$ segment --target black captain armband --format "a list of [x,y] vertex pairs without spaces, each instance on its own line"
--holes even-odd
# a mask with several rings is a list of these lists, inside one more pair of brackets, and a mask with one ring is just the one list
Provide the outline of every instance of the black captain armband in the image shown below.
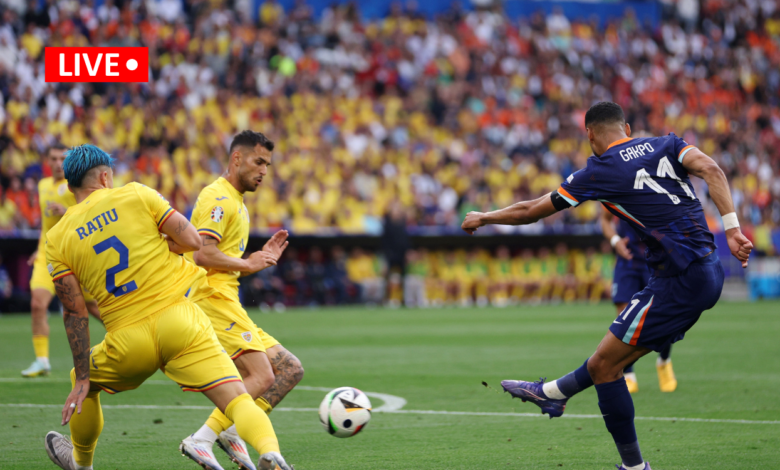
[[552,203],[555,209],[559,211],[573,207],[558,193],[557,189],[550,194]]

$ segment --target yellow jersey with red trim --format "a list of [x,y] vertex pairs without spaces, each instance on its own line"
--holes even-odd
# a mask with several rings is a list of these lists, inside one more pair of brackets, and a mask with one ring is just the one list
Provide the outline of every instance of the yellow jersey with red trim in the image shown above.
[[45,234],[61,220],[62,216],[54,213],[49,205],[53,203],[64,206],[66,209],[76,204],[75,196],[70,192],[66,179],[54,180],[54,177],[47,177],[40,180],[38,184],[39,201],[41,216],[41,235],[39,239],[38,249],[40,258],[45,259]]
[[[229,182],[224,177],[219,177],[216,181],[209,185],[200,192],[190,220],[201,235],[211,236],[218,241],[217,247],[226,255],[235,258],[241,258],[245,251],[249,236],[250,218],[241,193]],[[213,269],[207,269],[209,284],[223,294],[238,300],[238,291],[240,271],[225,271]],[[193,261],[192,254],[186,254],[188,260]]]
[[205,271],[170,251],[159,229],[174,212],[169,203],[156,191],[138,183],[130,183],[121,188],[96,190],[80,203],[70,207],[58,224],[47,233],[46,250],[47,268],[54,281],[70,274],[75,275],[82,287],[92,294],[97,301],[107,330],[111,331],[131,324],[183,300],[186,292],[200,278],[205,277]]

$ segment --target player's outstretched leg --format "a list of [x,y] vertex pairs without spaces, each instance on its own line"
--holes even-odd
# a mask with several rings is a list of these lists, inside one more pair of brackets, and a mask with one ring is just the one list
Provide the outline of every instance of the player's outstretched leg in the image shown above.
[[[235,362],[243,378],[249,394],[256,397],[255,404],[267,414],[301,381],[304,372],[300,361],[291,353],[278,344],[265,351],[268,362],[264,361],[262,366],[252,358],[264,357],[261,352],[254,352],[241,355]],[[246,445],[239,436],[234,425],[216,408],[206,422],[197,432],[183,441],[182,445],[197,445],[213,456],[212,447],[215,442],[241,470],[256,470],[247,451]],[[270,363],[271,368],[266,367]]]
[[629,470],[644,470],[649,468],[642,457],[634,425],[634,406],[623,375],[623,370],[626,365],[634,362],[650,351],[648,348],[626,344],[621,341],[610,331],[606,335],[592,357],[587,361],[587,369],[594,382],[599,400],[599,407],[608,430],[612,436],[622,460],[622,469]]
[[670,359],[672,345],[670,344],[663,349],[659,354],[656,365],[659,381],[659,387],[662,392],[674,392],[677,387],[677,381],[673,370],[671,358]]
[[[56,432],[52,431],[47,434],[45,438],[46,451],[53,463],[65,470],[91,470],[95,448],[99,437],[102,431],[104,421],[99,396],[100,391],[89,391],[81,407],[81,413],[74,413],[70,420],[71,439]],[[75,384],[75,371],[71,370],[71,382]]]
[[[209,417],[204,425],[195,433],[182,441],[181,452],[186,452],[188,447],[197,446],[208,454],[201,458],[199,454],[193,455],[185,454],[203,466],[201,460],[215,460],[212,450],[215,441],[220,448],[224,450],[232,461],[238,465],[240,470],[256,470],[254,465],[247,451],[246,445],[239,436],[232,420],[228,419],[220,409],[216,408]],[[273,368],[266,353],[262,351],[250,351],[234,359],[234,363],[242,378],[248,394],[253,397],[260,397],[254,402],[266,414],[270,412],[270,408],[260,395],[268,390],[275,383]]]
[[535,382],[530,382],[514,380],[505,380],[501,382],[503,389],[514,397],[534,403],[541,408],[543,414],[548,414],[550,418],[559,417],[563,414],[568,399],[580,392],[588,388],[594,384],[587,367],[587,359],[584,364],[574,371],[554,381],[545,383],[545,379]]
[[[259,469],[284,470],[291,470],[280,453],[278,441],[269,418],[253,401],[241,382],[228,382],[210,390],[204,391],[205,395],[214,402],[217,407],[221,409],[226,417],[235,423],[236,430],[239,436],[260,454],[258,465]],[[269,466],[272,461],[276,466]]]

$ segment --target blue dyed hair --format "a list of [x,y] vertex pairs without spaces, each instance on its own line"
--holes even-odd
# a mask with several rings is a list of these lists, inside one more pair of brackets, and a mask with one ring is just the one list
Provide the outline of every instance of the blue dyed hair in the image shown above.
[[101,149],[91,144],[86,144],[74,147],[66,152],[63,164],[64,175],[67,180],[69,185],[76,188],[80,188],[86,174],[92,169],[99,166],[108,166],[113,168],[114,159],[107,153]]

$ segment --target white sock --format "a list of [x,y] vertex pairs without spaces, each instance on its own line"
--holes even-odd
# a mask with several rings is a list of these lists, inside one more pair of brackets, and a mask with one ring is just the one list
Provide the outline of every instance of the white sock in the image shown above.
[[637,382],[637,378],[635,373],[633,372],[628,372],[630,373],[625,373],[624,375],[626,379],[627,380],[631,380],[635,382]]
[[235,425],[234,423],[233,425],[228,428],[225,432],[228,432],[233,434],[238,435]]
[[546,396],[551,399],[563,399],[567,398],[560,390],[557,384],[557,379],[551,382],[547,382],[543,384],[543,391]]
[[629,466],[624,463],[623,462],[623,467],[627,470],[644,470],[645,466],[645,463],[640,464],[636,466]]
[[46,367],[49,368],[50,366],[49,358],[47,357],[37,357],[36,360],[38,361]]
[[217,440],[217,436],[218,437],[210,427],[204,424],[193,436],[194,439],[200,441],[205,441],[209,442],[213,444]]
[[664,360],[659,356],[657,359],[656,364],[658,366],[663,366],[671,362],[671,358]]

